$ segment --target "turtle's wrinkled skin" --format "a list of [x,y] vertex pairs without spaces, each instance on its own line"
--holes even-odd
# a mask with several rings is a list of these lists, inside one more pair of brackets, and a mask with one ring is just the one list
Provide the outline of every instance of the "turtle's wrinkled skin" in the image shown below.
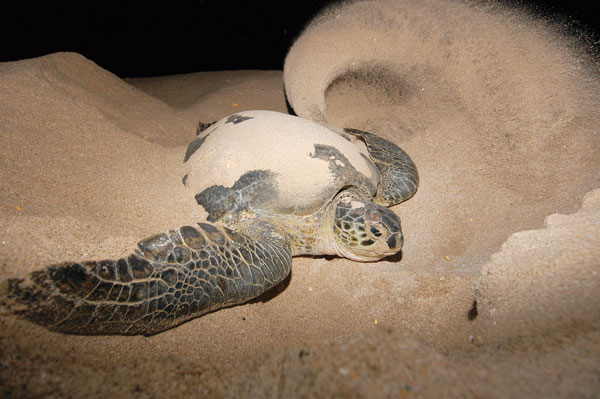
[[[388,207],[410,198],[417,191],[418,177],[415,165],[404,151],[394,144],[370,133],[354,129],[346,129],[346,133],[364,142],[368,151],[366,155],[335,133],[318,125],[290,116],[267,111],[248,111],[225,118],[213,124],[200,124],[198,137],[188,147],[184,159],[186,167],[183,183],[195,193],[196,202],[207,210],[209,223],[199,223],[155,235],[140,241],[134,254],[118,260],[59,263],[31,273],[24,279],[7,279],[0,284],[0,301],[15,314],[55,331],[74,334],[99,334],[150,335],[160,332],[211,311],[244,302],[256,297],[283,281],[289,275],[293,255],[332,254],[359,261],[375,261],[400,252],[403,242],[400,220]],[[250,170],[236,165],[231,175],[238,178],[232,185],[222,173],[214,149],[239,151],[239,156],[253,156],[253,142],[268,139],[262,147],[278,139],[277,130],[265,133],[272,126],[313,133],[311,141],[290,147],[281,159]],[[284,166],[295,160],[317,168],[328,180],[324,187],[315,187],[308,197],[294,197],[293,184],[311,180],[298,181],[297,175],[285,175]],[[201,172],[207,172],[216,184],[203,184]],[[249,140],[248,148],[234,147],[245,139]],[[285,140],[299,139],[294,133]],[[302,173],[303,164],[297,164],[298,172]],[[319,178],[315,176],[299,176],[304,179]],[[301,144],[310,150],[297,149]]]

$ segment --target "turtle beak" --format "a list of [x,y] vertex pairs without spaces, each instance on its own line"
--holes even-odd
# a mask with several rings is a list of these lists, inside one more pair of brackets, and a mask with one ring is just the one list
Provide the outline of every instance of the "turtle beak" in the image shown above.
[[398,252],[402,249],[403,245],[403,236],[401,232],[399,232],[392,234],[387,240],[387,244],[389,248],[389,253],[394,254]]

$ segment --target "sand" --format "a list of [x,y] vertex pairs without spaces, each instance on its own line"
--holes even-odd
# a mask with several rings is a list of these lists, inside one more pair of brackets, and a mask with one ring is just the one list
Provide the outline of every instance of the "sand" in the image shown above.
[[414,199],[393,208],[402,218],[406,244],[402,256],[371,264],[324,258],[295,257],[292,275],[281,287],[251,303],[214,312],[152,337],[85,337],[52,333],[0,310],[0,394],[4,397],[358,397],[508,397],[591,398],[600,396],[600,214],[600,80],[597,68],[580,41],[525,13],[494,6],[441,1],[353,3],[325,14],[309,27],[291,49],[283,71],[227,71],[154,78],[122,80],[76,53],[61,53],[0,65],[0,278],[17,277],[48,264],[64,260],[112,258],[128,254],[140,238],[206,217],[181,184],[180,168],[186,144],[194,138],[197,120],[210,121],[241,110],[266,109],[285,112],[284,80],[289,101],[299,115],[338,129],[344,126],[369,129],[401,145],[418,165],[422,184]]

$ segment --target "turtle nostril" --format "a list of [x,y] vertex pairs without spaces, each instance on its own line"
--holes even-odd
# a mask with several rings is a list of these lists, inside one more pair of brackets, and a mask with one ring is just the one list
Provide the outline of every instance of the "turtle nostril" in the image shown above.
[[391,235],[387,240],[387,244],[390,249],[393,249],[396,245],[396,235]]

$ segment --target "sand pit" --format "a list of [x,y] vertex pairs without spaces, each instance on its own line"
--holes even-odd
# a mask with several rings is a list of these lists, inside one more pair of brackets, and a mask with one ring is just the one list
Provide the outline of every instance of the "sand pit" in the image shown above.
[[2,174],[0,197],[0,279],[22,276],[45,265],[64,260],[112,258],[127,255],[142,237],[205,218],[203,211],[181,184],[181,162],[198,120],[211,121],[240,110],[257,109],[286,110],[283,81],[291,104],[299,115],[338,129],[347,126],[371,130],[401,145],[418,165],[422,183],[416,197],[393,209],[401,216],[406,240],[402,257],[366,265],[342,259],[295,258],[291,279],[272,293],[255,302],[212,313],[152,337],[87,337],[56,334],[0,311],[0,393],[7,397],[437,397],[593,397],[600,392],[600,266],[600,115],[599,73],[574,39],[563,36],[548,24],[518,12],[497,7],[441,1],[412,2],[357,2],[325,13],[302,34],[287,57],[285,71],[230,71],[124,81],[78,54],[62,53],[0,65],[0,170]]

